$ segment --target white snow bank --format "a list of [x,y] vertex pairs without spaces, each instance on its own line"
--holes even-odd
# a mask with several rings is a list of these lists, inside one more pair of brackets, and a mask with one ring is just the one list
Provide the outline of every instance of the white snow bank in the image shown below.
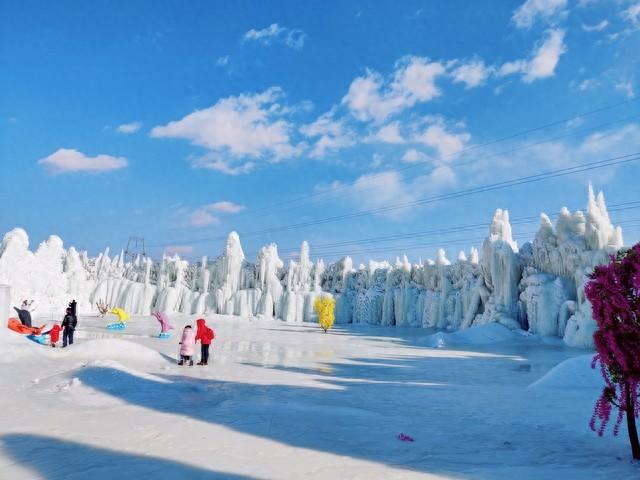
[[63,350],[59,348],[54,349],[46,345],[40,345],[19,334],[5,328],[0,328],[0,363],[11,363],[28,358],[62,358],[84,360],[111,360],[115,359],[124,360],[131,360],[141,362],[155,362],[164,361],[164,357],[157,351],[130,341],[115,339],[103,339],[83,341],[68,347]]
[[439,332],[418,341],[420,345],[436,348],[443,348],[450,346],[469,344],[484,345],[505,342],[512,342],[523,337],[522,335],[515,333],[503,325],[495,323],[477,326],[466,329],[450,333]]
[[601,390],[603,386],[603,380],[598,369],[592,369],[591,366],[593,355],[582,355],[564,361],[552,369],[543,377],[530,385],[529,388],[573,389]]

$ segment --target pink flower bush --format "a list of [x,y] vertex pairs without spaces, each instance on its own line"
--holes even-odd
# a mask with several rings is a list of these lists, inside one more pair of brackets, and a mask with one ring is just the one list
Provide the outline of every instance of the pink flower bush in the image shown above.
[[634,459],[640,458],[640,449],[635,422],[639,412],[640,362],[640,243],[630,249],[611,256],[610,264],[596,267],[585,287],[585,294],[592,306],[593,316],[597,323],[599,329],[593,334],[596,351],[592,364],[593,369],[599,363],[605,386],[600,397],[596,403],[590,423],[591,429],[602,435],[610,419],[614,405],[618,410],[614,430],[614,436],[618,434],[625,412],[627,417],[627,425]]

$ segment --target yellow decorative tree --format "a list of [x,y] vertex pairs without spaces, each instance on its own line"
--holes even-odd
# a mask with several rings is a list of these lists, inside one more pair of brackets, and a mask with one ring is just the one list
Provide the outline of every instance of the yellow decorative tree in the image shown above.
[[334,309],[335,311],[335,299],[331,297],[318,297],[314,303],[314,309],[318,316],[320,326],[322,327],[325,333],[333,326],[335,318]]

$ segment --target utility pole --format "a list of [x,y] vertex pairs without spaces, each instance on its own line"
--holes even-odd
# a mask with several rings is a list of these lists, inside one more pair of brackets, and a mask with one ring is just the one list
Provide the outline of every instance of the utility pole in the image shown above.
[[126,249],[125,250],[125,262],[134,262],[137,257],[146,257],[145,242],[143,237],[130,236],[128,240]]

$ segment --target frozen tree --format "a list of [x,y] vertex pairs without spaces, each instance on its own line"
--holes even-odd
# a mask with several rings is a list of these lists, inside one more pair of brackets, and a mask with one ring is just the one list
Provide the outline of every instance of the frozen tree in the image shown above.
[[618,411],[613,435],[618,434],[622,420],[625,415],[632,452],[634,459],[640,459],[640,448],[635,419],[639,414],[640,365],[640,288],[640,242],[630,249],[611,256],[609,264],[596,267],[585,288],[585,295],[591,303],[598,330],[593,334],[596,351],[592,365],[600,364],[602,375],[606,384],[600,397],[596,403],[590,426],[595,432],[598,421],[597,433],[602,436],[614,406]]

